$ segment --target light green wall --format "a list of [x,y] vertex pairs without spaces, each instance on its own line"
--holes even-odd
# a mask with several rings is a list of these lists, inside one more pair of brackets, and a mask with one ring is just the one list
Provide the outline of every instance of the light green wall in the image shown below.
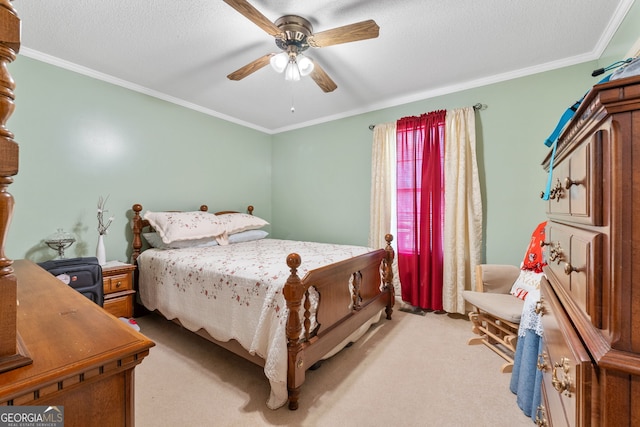
[[6,124],[20,144],[20,170],[9,190],[17,200],[6,246],[8,258],[51,259],[54,255],[41,241],[59,227],[75,232],[78,241],[67,255],[88,256],[95,254],[96,234],[95,208],[98,196],[110,194],[108,209],[117,217],[106,240],[109,259],[127,260],[130,232],[128,220],[132,203],[141,203],[148,209],[194,209],[204,202],[214,209],[244,209],[247,204],[255,204],[257,214],[271,222],[272,237],[366,244],[369,224],[370,174],[372,133],[367,126],[439,109],[450,109],[482,103],[489,107],[477,113],[478,158],[484,204],[485,262],[518,264],[533,227],[544,218],[544,207],[538,196],[547,179],[540,164],[548,149],[542,144],[566,108],[581,96],[597,81],[589,75],[593,69],[621,58],[640,35],[640,4],[635,3],[601,60],[407,104],[271,136],[21,56],[9,68],[16,82],[16,111]]
[[636,2],[631,8],[600,60],[494,84],[335,121],[325,124],[275,135],[273,150],[273,201],[274,235],[288,238],[317,240],[356,244],[368,244],[370,169],[372,134],[368,125],[395,121],[404,116],[415,115],[439,109],[450,109],[482,103],[489,107],[476,113],[478,163],[484,204],[484,241],[483,262],[516,264],[520,262],[534,226],[545,218],[545,206],[538,196],[545,187],[547,176],[540,164],[549,150],[543,143],[555,127],[559,118],[569,106],[582,97],[602,77],[590,77],[593,70],[623,58],[640,35],[640,3]]
[[20,170],[9,190],[15,198],[14,214],[7,241],[7,255],[13,259],[25,257],[37,261],[52,258],[55,254],[41,242],[60,227],[75,233],[77,241],[68,252],[68,256],[94,256],[97,239],[96,214],[98,196],[110,196],[107,207],[115,219],[106,239],[108,259],[128,260],[131,207],[136,202],[151,210],[172,209],[198,209],[201,204],[208,204],[212,210],[232,209],[243,210],[252,203],[258,214],[269,221],[271,217],[271,136],[75,73],[20,56],[9,68],[16,83],[16,110],[7,124],[20,146]]
[[546,175],[540,164],[547,151],[543,143],[555,126],[559,117],[569,105],[581,97],[594,81],[590,74],[594,67],[592,62],[413,103],[281,134],[274,136],[273,159],[273,200],[274,234],[285,237],[367,245],[368,239],[372,132],[368,129],[369,124],[392,122],[404,116],[415,115],[439,109],[450,109],[482,103],[489,107],[476,113],[478,161],[484,202],[486,259],[492,262],[519,263],[528,243],[531,231],[544,219],[544,205],[538,196],[546,182]]
[[281,238],[366,245],[369,226],[369,211],[371,172],[371,141],[372,135],[365,118],[358,116],[285,133],[274,136],[273,155],[273,234]]
[[616,32],[614,36],[601,56],[599,62],[598,68],[607,66],[617,61],[625,59],[629,50],[640,37],[640,2],[635,1],[625,17],[623,22]]

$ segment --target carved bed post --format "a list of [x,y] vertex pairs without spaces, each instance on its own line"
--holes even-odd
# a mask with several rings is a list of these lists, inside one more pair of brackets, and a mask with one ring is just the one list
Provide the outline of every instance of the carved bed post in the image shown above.
[[299,313],[305,291],[304,287],[297,273],[297,269],[301,264],[301,258],[296,252],[288,255],[286,262],[290,269],[291,273],[284,286],[283,293],[288,309],[288,315],[286,327],[288,357],[287,384],[289,396],[289,409],[294,410],[298,409],[298,403],[300,387],[304,381],[306,368],[300,354],[302,347],[300,340],[300,336],[302,329]]
[[132,263],[137,265],[137,259],[141,252],[142,245],[142,241],[140,235],[142,231],[142,219],[140,213],[143,208],[141,204],[134,204],[132,207],[134,214],[132,221],[133,238],[132,247]]
[[20,44],[20,20],[9,0],[0,0],[0,373],[28,364],[32,362],[22,344],[17,328],[17,280],[13,272],[13,261],[7,258],[5,254],[5,242],[13,212],[14,198],[8,191],[8,187],[13,181],[13,177],[18,173],[19,157],[18,145],[13,139],[14,135],[4,126],[15,109],[13,91],[15,85],[6,65],[15,60]]
[[391,244],[393,240],[393,234],[386,234],[385,237],[387,244],[385,248],[385,257],[383,261],[383,270],[382,275],[385,288],[389,295],[389,300],[385,311],[387,320],[391,320],[395,298],[395,291],[393,283],[393,262],[395,254]]

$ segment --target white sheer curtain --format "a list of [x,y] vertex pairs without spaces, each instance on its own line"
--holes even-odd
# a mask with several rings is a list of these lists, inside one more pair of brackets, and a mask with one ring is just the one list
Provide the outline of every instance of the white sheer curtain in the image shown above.
[[481,261],[482,231],[482,203],[476,153],[475,122],[475,112],[472,107],[468,107],[447,111],[446,119],[444,168],[445,176],[444,251],[443,295],[443,307],[446,312],[465,314],[465,303],[462,297],[462,291],[472,289],[472,282],[476,265]]
[[[462,296],[462,290],[471,289],[476,265],[481,262],[482,230],[482,203],[477,165],[475,127],[475,112],[472,107],[449,110],[446,117],[444,166],[445,172],[445,192],[443,300],[443,307],[446,312],[463,314],[467,311]],[[376,248],[383,247],[385,234],[396,230],[395,215],[396,123],[375,125],[373,138],[372,171],[369,246]],[[397,262],[394,262],[394,283],[396,296],[401,295],[397,269]]]
[[[395,222],[395,189],[396,135],[396,122],[376,125],[373,132],[372,161],[371,190],[370,219],[369,246],[373,248],[382,248],[386,246],[385,235],[389,233],[393,234],[396,227]],[[397,268],[397,259],[394,259],[393,268],[395,294],[400,296],[400,285]]]

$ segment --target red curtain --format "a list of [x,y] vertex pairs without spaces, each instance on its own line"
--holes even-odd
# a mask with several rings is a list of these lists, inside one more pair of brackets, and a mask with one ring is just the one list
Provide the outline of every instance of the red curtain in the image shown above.
[[443,268],[443,246],[444,178],[443,174],[445,121],[446,111],[441,110],[415,117],[405,117],[397,121],[397,223],[398,267],[401,284],[401,294],[403,301],[420,308],[430,310],[442,310]]

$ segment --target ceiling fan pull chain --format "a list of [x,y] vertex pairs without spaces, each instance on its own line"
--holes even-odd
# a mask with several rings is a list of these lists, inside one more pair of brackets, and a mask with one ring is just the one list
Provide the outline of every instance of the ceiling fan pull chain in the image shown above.
[[294,89],[294,83],[296,83],[292,81],[291,84],[291,112],[292,114],[295,113],[295,108]]

